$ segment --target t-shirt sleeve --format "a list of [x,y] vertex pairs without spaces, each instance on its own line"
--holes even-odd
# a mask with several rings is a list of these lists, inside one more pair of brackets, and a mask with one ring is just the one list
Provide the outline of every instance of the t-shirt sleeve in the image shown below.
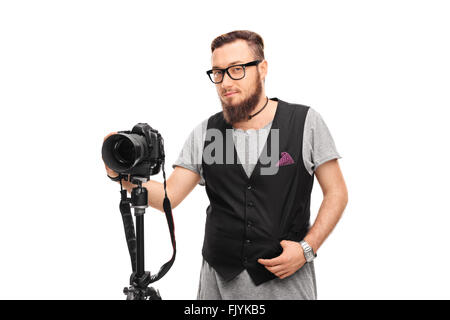
[[303,161],[308,172],[312,175],[315,170],[322,164],[333,159],[338,159],[342,158],[336,148],[335,143],[330,131],[321,115],[314,109],[310,107],[307,114],[305,121],[303,140]]
[[180,166],[190,170],[200,175],[201,178],[198,184],[204,187],[205,181],[203,175],[202,165],[202,161],[203,145],[206,132],[208,118],[196,126],[191,132],[188,137],[185,141],[182,149],[178,157],[178,158],[172,166],[174,169],[176,166]]

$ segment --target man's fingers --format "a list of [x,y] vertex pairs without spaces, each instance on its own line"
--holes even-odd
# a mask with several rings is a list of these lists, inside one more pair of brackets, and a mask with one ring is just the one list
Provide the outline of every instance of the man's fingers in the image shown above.
[[270,267],[275,266],[280,264],[278,257],[273,259],[258,259],[258,262],[263,265],[267,267]]
[[271,272],[278,277],[278,278],[283,279],[291,275],[290,271],[285,268],[284,266],[268,267],[266,265],[266,269]]
[[284,261],[282,256],[281,255],[277,257],[272,259],[258,259],[258,262],[263,265],[266,266],[272,267],[278,265],[282,264]]
[[[108,175],[111,177],[117,177],[118,175],[118,173],[107,166],[106,163],[104,163],[107,174]],[[112,132],[110,133],[104,137],[103,143],[104,142],[105,142],[107,138],[111,136],[112,135],[117,134],[117,132]]]
[[106,136],[104,137],[104,141],[110,136],[118,133],[116,132],[112,132],[110,133]]
[[286,268],[282,265],[278,265],[273,267],[266,266],[266,269],[273,273],[277,275],[278,273],[282,273],[286,272],[285,269]]
[[[280,256],[276,258],[272,259],[259,259],[258,262],[265,265],[265,268],[276,276],[280,279],[283,279],[288,277],[293,273],[285,268],[287,268],[286,264],[281,263],[277,263],[280,261]],[[281,261],[283,261],[282,257]]]
[[291,275],[293,275],[289,272],[283,272],[285,273],[280,273],[276,276],[279,277],[277,278],[284,279],[290,276]]

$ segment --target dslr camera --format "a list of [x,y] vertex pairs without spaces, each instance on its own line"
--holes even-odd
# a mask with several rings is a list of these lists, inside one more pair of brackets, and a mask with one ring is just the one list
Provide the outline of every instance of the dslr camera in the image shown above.
[[122,176],[130,175],[130,182],[132,177],[148,179],[152,175],[158,174],[164,161],[164,144],[161,135],[149,125],[145,123],[139,123],[130,131],[120,131],[116,134],[109,136],[104,142],[102,148],[102,158],[107,166]]

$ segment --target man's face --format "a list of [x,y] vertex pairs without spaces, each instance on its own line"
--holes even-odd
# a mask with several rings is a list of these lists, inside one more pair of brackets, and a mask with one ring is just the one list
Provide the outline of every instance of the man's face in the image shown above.
[[[250,66],[245,68],[245,78],[238,80],[233,80],[225,73],[222,83],[216,84],[217,91],[221,101],[224,113],[224,117],[227,122],[231,124],[238,122],[247,120],[249,115],[254,110],[261,98],[262,92],[262,81],[266,74],[265,61],[257,66]],[[213,68],[225,68],[231,65],[247,63],[256,60],[246,41],[242,40],[238,40],[231,43],[224,45],[219,48],[215,49],[212,55],[212,64]],[[264,67],[260,70],[260,66]]]

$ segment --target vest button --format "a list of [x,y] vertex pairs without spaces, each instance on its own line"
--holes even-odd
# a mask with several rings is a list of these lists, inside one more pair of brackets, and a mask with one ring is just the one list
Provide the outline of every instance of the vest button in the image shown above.
[[254,205],[254,204],[251,200],[250,203],[249,201],[247,205],[250,207],[253,207]]
[[246,238],[246,243],[249,244],[251,244],[251,240],[247,239]]
[[250,185],[248,185],[247,188],[248,190],[252,190],[252,186]]

